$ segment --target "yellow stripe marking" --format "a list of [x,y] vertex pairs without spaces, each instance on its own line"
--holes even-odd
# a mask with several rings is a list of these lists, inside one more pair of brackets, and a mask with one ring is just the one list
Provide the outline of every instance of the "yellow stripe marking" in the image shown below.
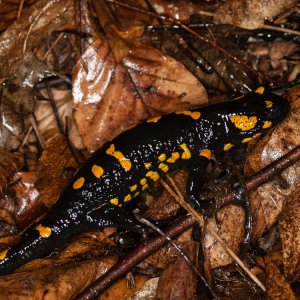
[[134,193],[133,197],[135,198],[136,197],[141,193],[137,192],[135,193]]
[[191,111],[178,111],[180,112],[175,112],[175,114],[181,114],[192,117],[195,120],[199,119],[201,115],[201,113],[197,111],[193,112]]
[[166,160],[166,154],[162,153],[162,154],[158,156],[158,160],[162,162],[162,161]]
[[85,178],[83,177],[81,177],[77,179],[73,184],[73,189],[78,189],[82,187],[85,181]]
[[262,127],[263,128],[265,129],[271,127],[272,126],[272,122],[270,121],[265,121]]
[[130,191],[133,192],[137,189],[137,184],[134,185],[130,187]]
[[146,178],[142,178],[140,181],[141,186],[142,185],[145,185],[147,181],[147,179]]
[[132,198],[133,197],[129,194],[124,197],[124,202],[127,202],[131,200]]
[[7,256],[7,252],[8,252],[10,248],[9,248],[5,250],[0,253],[0,261],[4,260],[6,257]]
[[230,117],[231,122],[235,125],[235,127],[243,131],[247,131],[252,129],[256,126],[257,122],[257,117],[255,116],[249,117],[245,115],[235,115]]
[[224,145],[224,151],[228,151],[229,150],[233,147],[234,147],[234,145],[230,143],[226,143],[228,144]]
[[253,139],[250,137],[246,138],[245,137],[242,141],[242,143],[246,143],[250,141],[251,140]]
[[102,167],[97,165],[93,165],[92,168],[92,173],[93,173],[95,177],[99,178],[103,175],[104,171]]
[[180,158],[180,156],[178,152],[173,152],[171,155],[171,157],[167,159],[167,162],[170,163],[175,163],[176,160]]
[[146,184],[142,186],[142,190],[145,190],[149,187],[148,184]]
[[160,163],[158,167],[160,169],[164,172],[168,172],[169,168],[166,164],[162,163]]
[[159,175],[156,171],[150,171],[146,173],[146,177],[150,177],[150,180],[151,178],[154,182],[155,181],[159,180],[160,176]]
[[212,156],[212,154],[211,150],[207,149],[202,149],[199,154],[199,156],[203,156],[207,158],[209,160],[211,160]]
[[149,118],[147,121],[148,123],[153,122],[154,123],[158,122],[158,120],[162,117],[160,116],[154,116],[156,117]]
[[253,135],[253,138],[257,138],[257,137],[261,136],[261,133],[256,133],[258,134]]
[[129,159],[125,158],[123,154],[119,151],[115,151],[115,147],[114,144],[111,144],[109,148],[106,151],[107,154],[112,156],[116,158],[124,169],[125,169],[126,172],[130,170],[132,166],[132,165]]
[[184,143],[180,145],[181,149],[184,151],[181,156],[182,159],[187,159],[191,158],[191,153],[186,144]]
[[113,205],[118,205],[118,198],[114,198],[110,200],[110,203]]
[[150,163],[144,163],[145,168],[147,169],[151,168],[152,164]]
[[38,224],[35,228],[38,232],[39,231],[40,236],[44,238],[48,238],[50,237],[52,232],[50,227],[46,227],[41,225],[42,224]]
[[265,101],[266,107],[267,108],[272,108],[273,104],[273,102],[271,101]]
[[259,87],[254,91],[256,92],[254,93],[263,94],[265,90],[264,87],[261,86]]

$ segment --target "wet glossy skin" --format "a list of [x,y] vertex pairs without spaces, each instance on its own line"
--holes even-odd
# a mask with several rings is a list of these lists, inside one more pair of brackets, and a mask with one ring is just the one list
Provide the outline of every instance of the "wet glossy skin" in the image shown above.
[[84,231],[110,226],[136,228],[137,224],[122,208],[155,181],[174,170],[195,165],[200,158],[210,160],[212,155],[217,158],[222,153],[233,147],[247,142],[261,133],[265,133],[284,119],[290,107],[286,100],[276,95],[263,93],[263,89],[258,89],[256,93],[252,93],[236,100],[202,108],[198,110],[181,112],[154,118],[122,134],[96,151],[75,175],[71,185],[64,192],[44,220],[30,228],[17,246],[0,255],[0,274],[8,274],[26,262],[46,255],[56,248],[60,248],[73,237]]

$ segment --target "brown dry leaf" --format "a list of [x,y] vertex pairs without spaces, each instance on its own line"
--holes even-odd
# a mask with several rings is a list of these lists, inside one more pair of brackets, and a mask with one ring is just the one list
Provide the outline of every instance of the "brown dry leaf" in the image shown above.
[[[249,144],[249,153],[245,167],[245,174],[250,175],[264,167],[288,152],[300,144],[300,100],[299,96],[300,92],[300,87],[299,85],[291,89],[287,97],[292,105],[292,110],[287,118],[271,132],[263,137],[262,140],[254,145]],[[256,224],[254,230],[254,238],[260,236],[264,230],[270,228],[277,220],[285,205],[291,205],[297,202],[300,189],[300,182],[299,178],[300,170],[300,163],[297,162],[282,173],[282,178],[259,187],[256,191],[250,193],[250,200],[252,204],[252,211],[255,211]]]
[[298,207],[287,205],[285,210],[279,221],[280,227],[280,236],[282,244],[283,255],[284,271],[285,276],[290,282],[294,282],[300,279],[300,213],[299,196],[299,192],[295,195],[295,199],[298,203]]
[[75,171],[79,167],[73,156],[67,143],[65,139],[61,134],[51,140],[44,150],[42,154],[40,159],[40,163],[38,169],[38,178],[36,186],[40,193],[40,199],[48,208],[52,206],[57,200],[61,191],[65,188],[72,176]]
[[278,269],[274,264],[270,262],[266,262],[267,280],[266,286],[267,288],[267,299],[270,300],[296,300],[297,298],[294,293],[292,289],[286,280],[280,273]]
[[105,40],[98,39],[87,50],[82,57],[85,67],[79,61],[74,71],[73,90],[75,112],[74,117],[85,145],[91,150],[95,150],[105,142],[112,139],[120,133],[153,115],[164,114],[189,107],[202,105],[207,103],[207,95],[205,90],[195,77],[190,73],[177,61],[152,48],[140,48],[132,51],[120,64],[116,64],[108,44]]
[[156,299],[156,294],[157,286],[159,278],[155,277],[157,278],[152,278],[145,282],[145,284],[134,294],[130,297],[127,298],[127,300],[152,300]]
[[[144,214],[144,218],[157,221],[167,219],[173,217],[177,214],[178,209],[180,208],[180,204],[178,204],[166,189],[163,189],[162,193],[157,197],[154,196],[155,199],[150,203],[148,208]],[[174,181],[176,185],[181,192],[184,198],[186,194],[187,170],[179,170],[171,173],[170,176]]]
[[[158,284],[156,297],[160,300],[175,299],[180,300],[193,299],[196,291],[197,283],[197,277],[195,273],[182,257],[181,255],[178,255],[176,260],[170,264],[162,273],[159,280]],[[188,258],[194,265],[196,262],[197,254],[199,246],[197,242],[189,241],[191,242],[182,243],[180,247]]]
[[6,189],[7,185],[10,181],[12,176],[23,166],[24,161],[23,156],[17,153],[13,153],[3,150],[5,149],[0,149],[0,196],[2,196],[4,190]]
[[141,288],[149,277],[147,276],[141,275],[137,275],[133,278],[135,286],[134,287],[128,286],[128,282],[126,278],[124,278],[118,281],[110,287],[102,294],[96,299],[101,300],[113,300],[117,299],[119,300],[123,300],[127,299]]
[[[215,231],[229,247],[231,249],[235,252],[238,251],[240,242],[242,242],[244,235],[244,212],[242,208],[234,205],[228,205],[220,210],[217,215],[218,223],[218,227],[214,219],[208,219],[206,227],[207,226]],[[211,268],[216,268],[228,265],[232,262],[232,258],[222,246],[204,229],[203,246],[204,252],[207,260],[209,261]]]
[[272,21],[272,19],[282,12],[296,4],[297,1],[293,0],[267,0],[263,1],[257,0],[247,0],[243,1],[237,0],[231,0],[219,6],[214,16],[214,22],[218,24],[229,24],[233,25],[247,29],[254,29],[261,28],[266,18]]
[[92,259],[80,261],[72,261],[56,266],[40,268],[31,271],[18,273],[11,275],[0,277],[0,294],[3,299],[12,300],[32,299],[39,300],[52,300],[50,299],[63,300],[72,299],[86,288],[90,284],[102,275],[116,263],[116,258],[112,257],[105,257],[98,259]]

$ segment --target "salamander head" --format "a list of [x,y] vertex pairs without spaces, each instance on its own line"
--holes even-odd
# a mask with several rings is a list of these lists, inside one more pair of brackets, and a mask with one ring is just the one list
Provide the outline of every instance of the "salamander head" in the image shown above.
[[225,122],[225,130],[227,134],[228,142],[233,145],[240,143],[246,143],[260,134],[265,133],[276,126],[279,123],[286,117],[290,109],[289,103],[286,99],[274,94],[264,92],[264,88],[260,88],[255,92],[247,95],[235,100],[228,102],[228,106],[225,114],[223,114],[222,118]]

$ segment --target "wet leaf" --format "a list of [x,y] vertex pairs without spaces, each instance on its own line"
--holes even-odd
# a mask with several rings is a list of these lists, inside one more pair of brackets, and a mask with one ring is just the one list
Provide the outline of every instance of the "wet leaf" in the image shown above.
[[290,8],[292,4],[293,6],[294,0],[269,0],[265,1],[255,0],[249,0],[243,1],[235,0],[231,0],[219,6],[214,16],[214,22],[220,24],[229,24],[248,29],[254,29],[261,28],[264,23],[265,19],[269,19],[271,21],[278,15],[283,12],[288,8]]
[[153,115],[164,114],[189,107],[207,103],[207,96],[204,89],[192,74],[187,71],[182,65],[173,59],[162,54],[157,50],[150,48],[140,48],[132,51],[120,64],[116,64],[108,44],[105,40],[98,40],[82,55],[82,60],[86,64],[84,68],[79,61],[74,72],[73,93],[75,105],[75,111],[74,115],[79,131],[82,136],[84,144],[91,150],[95,150],[105,142],[112,139],[120,133]]
[[[192,268],[188,265],[181,255],[178,255],[176,260],[170,264],[162,273],[159,280],[157,290],[156,297],[161,300],[174,299],[183,299],[181,300],[189,299],[193,299],[196,291],[197,283],[197,278],[195,273]],[[193,264],[195,264],[197,255],[198,243],[192,241],[181,244],[181,248],[185,254]]]
[[146,282],[135,294],[130,297],[127,298],[127,300],[132,300],[149,299],[155,299],[156,295],[157,286],[159,278],[153,278],[146,281]]
[[297,298],[294,293],[291,287],[286,280],[280,273],[278,269],[272,262],[266,264],[267,276],[267,299],[272,300],[296,300]]
[[4,276],[0,276],[0,292],[1,296],[8,300],[35,299],[50,299],[63,300],[72,299],[82,291],[90,284],[108,270],[116,262],[116,258],[110,257],[106,257],[104,258],[92,259],[80,261],[71,261],[55,266],[47,266],[43,268],[38,268],[33,271],[23,272],[12,275]]

